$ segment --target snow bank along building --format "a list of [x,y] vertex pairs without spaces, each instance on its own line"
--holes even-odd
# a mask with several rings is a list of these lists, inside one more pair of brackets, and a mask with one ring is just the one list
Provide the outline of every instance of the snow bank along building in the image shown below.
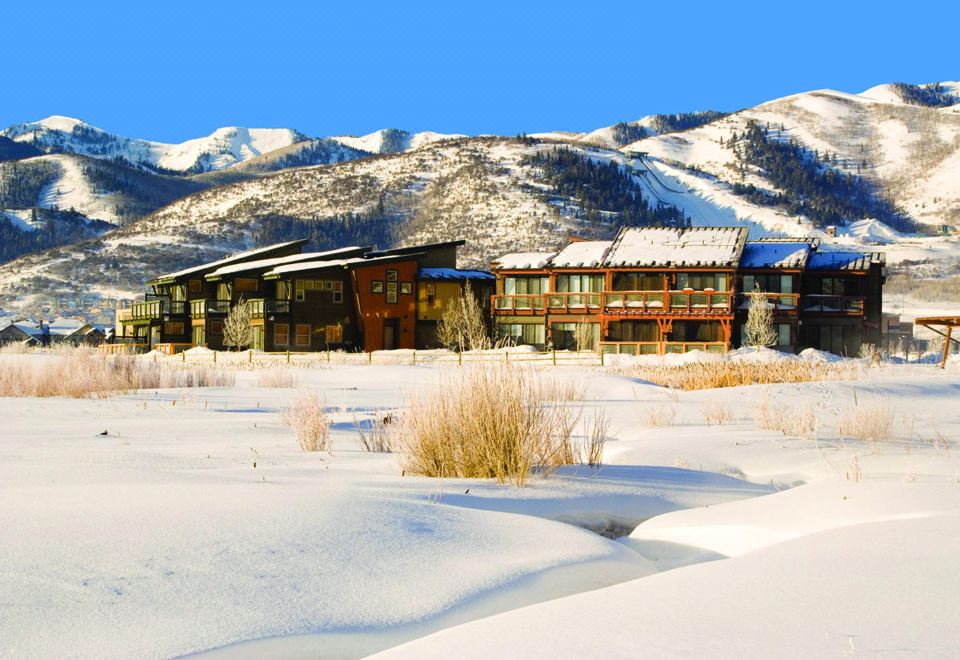
[[591,344],[608,353],[657,354],[695,350],[721,352],[741,344],[751,295],[762,295],[773,314],[779,349],[794,352],[808,347],[855,356],[863,343],[880,344],[884,254],[831,251],[814,239],[767,239],[748,241],[746,227],[700,227],[696,228],[622,228],[612,241],[573,241],[558,252],[513,253],[504,255],[491,264],[497,280],[491,309],[497,334],[519,343],[560,349],[575,348],[578,325],[581,338],[589,334]]
[[435,347],[436,327],[446,303],[459,296],[468,283],[485,306],[493,291],[494,276],[488,272],[457,269],[457,249],[465,241],[457,241],[378,251],[368,247],[349,247],[322,252],[302,252],[306,239],[256,249],[151,279],[143,301],[117,312],[117,342],[174,352],[195,346],[223,349],[223,325],[229,311],[243,299],[251,308],[252,348],[265,351],[374,350]]

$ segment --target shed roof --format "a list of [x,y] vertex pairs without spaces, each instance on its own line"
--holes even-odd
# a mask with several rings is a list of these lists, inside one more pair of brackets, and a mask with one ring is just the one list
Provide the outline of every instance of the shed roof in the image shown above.
[[274,267],[304,261],[314,261],[337,258],[344,258],[352,256],[360,256],[370,249],[364,247],[353,246],[329,251],[303,253],[279,257],[241,262],[221,267],[205,276],[209,279],[221,277],[235,273]]
[[210,270],[215,270],[220,267],[243,261],[248,261],[260,255],[265,255],[274,251],[301,246],[307,243],[307,239],[298,239],[238,253],[213,262],[209,262],[171,273],[161,275],[149,281],[147,284],[173,280]]
[[752,242],[746,242],[740,261],[740,268],[805,268],[813,247],[810,242],[788,242],[784,241],[768,242]]
[[448,268],[420,268],[417,274],[417,279],[428,280],[463,281],[470,280],[494,280],[495,276],[487,271],[473,270],[467,270]]
[[612,241],[573,241],[551,258],[550,265],[559,268],[593,268],[601,266],[612,245]]
[[554,252],[518,252],[504,255],[497,259],[493,264],[496,269],[501,270],[526,269],[538,269],[546,267],[550,262],[551,258],[557,253]]
[[868,270],[872,265],[877,264],[881,265],[885,264],[885,254],[881,252],[855,252],[845,251],[827,252],[816,251],[811,254],[806,267],[812,270]]

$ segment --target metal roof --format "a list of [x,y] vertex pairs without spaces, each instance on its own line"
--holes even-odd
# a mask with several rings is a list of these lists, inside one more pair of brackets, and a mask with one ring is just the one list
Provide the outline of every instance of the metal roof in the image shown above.
[[305,245],[309,239],[300,239],[292,241],[284,242],[235,254],[216,261],[206,263],[171,273],[158,276],[148,281],[147,284],[165,282],[200,273],[243,261],[249,260],[259,255],[264,255],[276,250]]
[[468,280],[494,280],[495,276],[491,273],[485,271],[473,270],[465,270],[449,268],[420,268],[417,274],[417,279],[428,280],[463,281]]
[[751,241],[746,243],[739,264],[741,268],[804,268],[814,247],[809,241],[798,242],[776,241]]
[[811,270],[868,270],[873,265],[877,264],[881,266],[885,264],[885,254],[881,252],[851,252],[847,251],[827,252],[816,251],[811,253],[806,267]]

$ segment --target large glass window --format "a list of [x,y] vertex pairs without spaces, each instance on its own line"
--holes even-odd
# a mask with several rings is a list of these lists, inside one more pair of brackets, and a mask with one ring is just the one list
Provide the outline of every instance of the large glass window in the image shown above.
[[679,342],[718,342],[723,341],[722,329],[719,322],[706,322],[674,321],[670,341]]
[[[559,350],[594,350],[599,339],[600,329],[599,323],[558,322],[551,325],[551,336],[553,347]],[[578,345],[578,338],[583,345]]]
[[541,294],[549,292],[549,278],[540,276],[532,277],[525,276],[523,277],[508,277],[504,278],[504,295],[512,295]]
[[518,345],[534,345],[542,348],[545,344],[545,327],[542,323],[532,324],[518,324],[505,323],[497,325],[499,337],[508,339],[512,343]]
[[749,292],[758,287],[761,291],[771,293],[782,293],[786,294],[793,293],[793,275],[764,274],[759,274],[755,275],[743,275],[743,292]]
[[556,275],[556,287],[558,293],[584,293],[601,292],[604,288],[604,275],[578,274],[572,274],[570,275]]
[[697,291],[701,291],[712,288],[716,291],[728,291],[728,275],[725,273],[677,273],[677,289],[682,290],[687,288],[691,288]]
[[296,346],[309,346],[311,343],[311,326],[308,324],[296,324]]
[[616,272],[613,276],[613,291],[661,291],[664,287],[664,277],[662,273],[630,272]]
[[230,301],[232,298],[232,286],[230,283],[220,282],[217,287],[217,300],[224,301]]
[[274,345],[279,346],[287,346],[289,343],[289,324],[278,324],[280,323],[274,325]]
[[656,321],[624,321],[618,322],[614,321],[609,324],[608,329],[609,338],[613,341],[622,341],[626,342],[639,341],[650,341],[654,342],[659,341],[659,328]]

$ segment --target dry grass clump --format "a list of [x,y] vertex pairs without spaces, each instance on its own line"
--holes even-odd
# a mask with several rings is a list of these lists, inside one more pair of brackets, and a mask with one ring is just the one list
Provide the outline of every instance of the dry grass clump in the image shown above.
[[257,386],[263,388],[293,388],[296,384],[296,378],[294,374],[290,369],[280,368],[271,368],[265,370],[259,371],[257,377]]
[[701,410],[708,427],[715,425],[720,425],[728,423],[732,420],[732,412],[728,406],[719,402],[708,402],[702,405]]
[[813,407],[808,405],[797,408],[790,408],[771,404],[768,398],[764,396],[757,403],[755,411],[755,421],[760,429],[778,431],[788,436],[801,437],[813,437],[816,433],[816,416]]
[[641,408],[641,416],[646,426],[654,427],[669,426],[673,426],[676,416],[676,412],[675,408],[660,402],[660,403],[648,405]]
[[758,362],[718,360],[714,361],[677,365],[640,366],[630,369],[630,375],[666,387],[685,390],[695,390],[761,384],[794,383],[830,380],[852,380],[858,378],[859,372],[856,366],[848,363],[825,363],[802,360],[786,360],[771,362]]
[[509,481],[521,486],[533,469],[550,468],[576,460],[572,442],[573,431],[580,418],[579,406],[569,405],[580,400],[580,392],[572,385],[559,385],[531,370],[502,367],[482,367],[478,366],[447,377],[436,386],[411,397],[409,410],[398,425],[398,438],[404,452],[406,469],[415,474],[438,477],[494,478],[501,483]]
[[301,390],[294,395],[289,408],[281,417],[282,421],[293,430],[300,447],[305,451],[312,452],[321,451],[328,448],[331,422],[326,412],[323,399],[317,394],[309,390]]
[[235,375],[209,365],[181,364],[162,365],[138,361],[133,356],[101,354],[89,348],[60,348],[49,353],[7,359],[0,367],[0,396],[23,396],[44,397],[63,396],[75,398],[98,397],[144,389],[188,387],[227,386],[234,384]]
[[838,418],[838,434],[843,438],[875,443],[883,442],[892,439],[894,432],[895,413],[889,402],[883,398],[875,395],[862,400],[855,398],[853,405],[841,409]]

